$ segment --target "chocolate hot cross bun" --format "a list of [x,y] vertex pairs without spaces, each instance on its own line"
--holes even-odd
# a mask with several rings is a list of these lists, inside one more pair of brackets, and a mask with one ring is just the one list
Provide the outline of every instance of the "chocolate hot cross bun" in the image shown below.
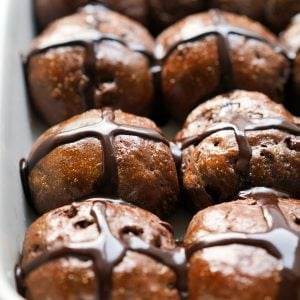
[[168,215],[177,206],[179,190],[176,168],[168,142],[156,125],[148,119],[128,114],[118,110],[114,111],[109,108],[99,110],[91,110],[51,128],[43,134],[33,146],[28,159],[21,162],[21,173],[24,187],[28,198],[37,212],[41,214],[55,208],[93,196],[104,196],[110,198],[121,198],[161,216]]
[[160,61],[161,69],[162,92],[165,105],[173,117],[182,122],[190,111],[198,105],[206,100],[223,92],[240,89],[263,92],[277,102],[282,102],[284,98],[285,87],[289,74],[290,67],[289,58],[286,52],[279,44],[275,36],[261,25],[245,17],[223,12],[216,10],[211,11],[187,17],[164,31],[157,39],[155,51],[156,58]]
[[176,139],[183,151],[181,168],[183,185],[186,194],[186,198],[192,205],[197,210],[210,205],[227,201],[240,190],[252,186],[262,185],[287,191],[296,197],[300,197],[300,137],[300,128],[296,125],[298,120],[285,110],[282,106],[271,101],[267,96],[256,92],[236,91],[235,92],[219,96],[199,106],[189,115],[183,128],[178,134]]
[[105,199],[97,198],[56,209],[42,216],[30,226],[25,238],[22,260],[17,269],[17,274],[19,291],[28,299],[72,299],[76,298],[85,299],[137,299],[144,295],[142,299],[181,299],[176,287],[176,275],[174,271],[178,263],[177,256],[185,258],[183,249],[171,251],[175,248],[175,243],[170,226],[147,211],[131,206],[123,202],[112,202]]
[[238,193],[236,201],[213,206],[199,212],[192,220],[187,231],[184,241],[185,246],[191,254],[189,276],[190,299],[228,299],[235,300],[266,299],[283,300],[287,299],[300,300],[300,200],[289,196],[288,194],[271,189],[258,187]]
[[109,106],[140,115],[149,115],[152,111],[153,106],[154,90],[152,76],[150,69],[152,63],[153,39],[147,31],[139,24],[119,14],[98,6],[87,6],[82,11],[54,22],[39,36],[33,41],[31,49],[25,61],[25,74],[27,81],[28,93],[34,108],[45,122],[52,125],[92,108],[98,108]]

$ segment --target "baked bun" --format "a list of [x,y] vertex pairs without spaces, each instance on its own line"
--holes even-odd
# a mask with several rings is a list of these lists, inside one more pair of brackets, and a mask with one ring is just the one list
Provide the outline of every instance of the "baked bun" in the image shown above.
[[245,17],[223,12],[216,10],[190,16],[170,27],[159,36],[156,43],[155,56],[160,62],[162,69],[162,88],[165,104],[172,116],[182,122],[189,112],[198,105],[211,97],[230,90],[240,89],[263,92],[277,102],[283,102],[285,85],[289,74],[289,62],[284,51],[280,47],[275,36],[261,25]]
[[180,299],[178,292],[174,287],[176,283],[176,275],[171,267],[163,263],[163,253],[172,257],[170,250],[174,249],[175,243],[168,225],[147,211],[120,203],[109,202],[104,199],[93,199],[85,202],[62,207],[43,215],[30,226],[25,237],[21,264],[17,270],[19,287],[26,299],[140,299],[142,294],[142,299]]
[[189,274],[189,286],[190,290],[189,299],[228,299],[232,300],[273,299],[292,299],[296,300],[300,299],[300,267],[299,263],[300,253],[300,200],[291,198],[286,194],[263,188],[256,188],[240,193],[239,200],[210,207],[199,212],[194,217],[188,228],[184,241],[186,247],[190,247]]
[[73,202],[82,200],[92,195],[103,196],[116,199],[120,198],[150,211],[160,216],[168,215],[177,206],[179,191],[176,168],[168,142],[154,123],[148,119],[125,113],[119,110],[114,111],[109,108],[99,110],[91,110],[51,128],[42,135],[33,146],[27,161],[22,161],[21,170],[24,186],[28,196],[37,212],[41,214],[53,209]]
[[182,168],[183,186],[187,198],[197,210],[210,205],[230,200],[238,191],[246,187],[261,185],[287,191],[296,197],[300,197],[300,142],[299,138],[300,127],[296,126],[297,120],[280,105],[273,102],[266,96],[257,92],[235,91],[235,92],[219,96],[197,107],[188,117],[183,128],[177,135],[176,139],[183,150],[181,170]]
[[109,106],[140,115],[149,115],[152,111],[152,104],[154,96],[154,90],[152,76],[150,69],[152,61],[153,39],[147,31],[139,24],[119,14],[106,9],[100,6],[88,6],[82,11],[54,22],[38,37],[34,41],[26,61],[25,70],[31,102],[38,113],[45,122],[52,125],[92,108],[98,108]]

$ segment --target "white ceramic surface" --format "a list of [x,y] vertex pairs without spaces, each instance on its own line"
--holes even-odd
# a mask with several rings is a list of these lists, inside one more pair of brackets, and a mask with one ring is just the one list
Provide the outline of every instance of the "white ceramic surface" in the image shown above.
[[19,178],[18,163],[21,157],[27,154],[32,143],[35,139],[39,131],[32,118],[27,107],[20,55],[21,51],[26,50],[28,47],[33,35],[30,0],[1,0],[0,21],[0,300],[8,300],[21,299],[15,291],[14,282],[14,266],[19,256],[25,230],[32,219],[30,213],[25,203]]
[[[20,158],[26,157],[32,144],[43,129],[32,115],[27,104],[20,54],[28,48],[33,36],[33,27],[31,5],[31,0],[1,0],[0,21],[0,300],[10,300],[21,299],[15,291],[14,272],[14,267],[19,257],[26,228],[34,219],[25,201],[20,182],[18,165]],[[186,213],[181,213],[172,217],[171,221],[177,233],[177,237],[182,237],[189,217]],[[167,135],[174,135],[176,128],[171,124],[164,129]]]

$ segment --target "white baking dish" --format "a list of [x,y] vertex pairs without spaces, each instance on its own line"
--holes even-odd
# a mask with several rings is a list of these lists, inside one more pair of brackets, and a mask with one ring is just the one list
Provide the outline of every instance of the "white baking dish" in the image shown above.
[[[37,137],[44,129],[31,113],[27,102],[20,54],[27,50],[34,35],[31,0],[1,0],[0,19],[0,138],[0,300],[9,300],[22,299],[15,290],[14,267],[19,258],[26,229],[34,218],[29,208],[26,204],[21,185],[19,174],[19,159],[27,156],[31,146]],[[189,219],[188,215],[183,212],[176,215],[170,220],[174,227],[178,237],[182,237]],[[170,136],[174,135],[177,128],[171,123],[164,131]]]
[[27,49],[33,36],[33,28],[31,12],[31,0],[1,0],[0,19],[0,138],[0,255],[0,300],[8,300],[21,299],[15,291],[14,276],[14,268],[19,256],[26,228],[31,221],[30,211],[26,205],[23,195],[19,177],[18,163],[20,158],[27,154],[33,141],[41,131],[41,127],[37,126],[27,107],[20,54],[23,50]]

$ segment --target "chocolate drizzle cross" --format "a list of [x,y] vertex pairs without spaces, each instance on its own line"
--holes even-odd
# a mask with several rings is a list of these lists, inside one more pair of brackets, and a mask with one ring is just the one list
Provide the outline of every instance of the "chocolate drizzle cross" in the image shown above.
[[[17,266],[16,271],[16,275],[19,292],[24,294],[24,280],[30,273],[46,263],[60,258],[69,256],[92,259],[94,272],[96,279],[97,299],[111,299],[112,277],[114,267],[121,262],[126,255],[127,251],[131,251],[146,255],[167,266],[174,270],[177,276],[178,286],[179,290],[186,290],[186,265],[184,249],[180,248],[173,250],[161,249],[153,246],[145,242],[140,238],[135,236],[129,236],[127,240],[119,240],[113,235],[109,227],[106,214],[106,206],[107,199],[92,199],[92,204],[91,215],[94,219],[100,235],[95,240],[87,242],[70,243],[60,248],[51,250],[34,260],[24,267]],[[122,201],[119,205],[123,205]]]
[[292,123],[280,118],[273,118],[251,119],[245,116],[239,115],[232,115],[231,119],[227,122],[215,123],[209,126],[206,131],[201,134],[183,139],[178,141],[178,144],[182,150],[192,145],[196,145],[202,142],[206,138],[220,131],[227,130],[233,130],[236,138],[239,150],[239,154],[237,160],[235,164],[235,169],[238,174],[245,180],[248,176],[250,167],[250,163],[252,156],[252,149],[246,135],[246,131],[256,131],[261,130],[276,129],[288,132],[295,135],[300,135],[300,128]]
[[294,300],[300,299],[300,234],[292,229],[289,225],[278,204],[278,198],[289,198],[289,195],[266,188],[254,188],[240,193],[238,198],[242,199],[253,198],[261,208],[265,219],[269,228],[268,232],[262,233],[247,234],[238,232],[208,235],[187,249],[187,257],[190,257],[197,251],[212,247],[236,244],[252,246],[264,249],[271,255],[282,261],[281,280],[278,296],[279,300],[289,299]]
[[108,41],[115,42],[129,49],[133,52],[139,53],[145,56],[152,63],[153,58],[152,55],[144,46],[130,42],[130,43],[127,42],[119,36],[112,34],[101,33],[98,29],[98,24],[102,22],[97,13],[97,8],[86,10],[87,14],[87,19],[90,15],[94,20],[93,26],[96,29],[91,32],[86,32],[85,36],[75,39],[65,40],[61,42],[49,44],[31,51],[26,58],[24,62],[24,68],[27,79],[28,77],[28,65],[32,57],[45,53],[52,49],[56,49],[64,47],[74,47],[76,46],[83,47],[85,50],[83,65],[83,71],[88,79],[88,83],[82,91],[79,91],[79,93],[85,101],[86,110],[87,109],[95,108],[95,104],[97,101],[97,96],[96,89],[98,85],[97,80],[96,61],[97,63],[97,47],[101,42]]
[[[282,262],[281,281],[277,299],[282,300],[286,299],[297,300],[300,296],[300,234],[292,229],[289,225],[278,205],[278,198],[289,198],[289,195],[267,188],[254,188],[240,193],[238,198],[243,199],[253,198],[261,208],[269,229],[266,233],[249,234],[236,232],[207,235],[185,249],[181,247],[170,250],[163,249],[152,246],[135,236],[130,236],[125,240],[120,240],[115,237],[110,230],[106,215],[107,199],[92,199],[91,213],[99,231],[99,237],[92,241],[77,243],[70,243],[60,248],[50,250],[35,259],[23,267],[17,266],[16,271],[16,279],[20,293],[24,294],[24,279],[32,272],[44,264],[57,259],[71,256],[81,258],[87,258],[92,260],[97,284],[97,299],[110,299],[111,295],[113,268],[122,261],[128,251],[133,251],[146,255],[167,266],[177,274],[177,287],[183,299],[187,297],[188,262],[197,251],[213,247],[235,244],[252,246],[264,249],[268,253]],[[119,205],[124,204],[120,201]],[[77,203],[72,205],[76,207]]]
[[163,143],[169,146],[169,143],[161,133],[155,130],[151,129],[119,124],[115,123],[113,110],[109,108],[104,108],[102,118],[98,123],[66,131],[49,137],[39,144],[30,155],[27,161],[22,159],[21,164],[21,176],[24,189],[28,200],[30,200],[30,191],[28,183],[28,174],[39,161],[53,150],[58,147],[65,144],[72,143],[84,138],[91,137],[97,138],[101,141],[103,152],[103,158],[104,166],[103,175],[100,186],[96,189],[101,191],[100,196],[114,197],[118,198],[118,188],[119,182],[117,160],[113,144],[114,138],[119,135],[125,135],[136,136],[154,141]]
[[188,43],[197,41],[208,36],[215,35],[217,36],[217,41],[220,71],[221,72],[218,91],[213,94],[219,93],[236,88],[234,77],[233,66],[229,37],[231,34],[241,36],[261,42],[268,45],[273,48],[275,52],[280,54],[288,58],[287,52],[277,43],[273,43],[269,40],[261,35],[252,31],[229,24],[225,19],[221,11],[214,9],[209,11],[213,24],[210,26],[206,26],[196,31],[189,34],[185,34],[179,41],[166,48],[161,46],[156,48],[155,55],[159,61],[161,66],[173,52],[176,49],[181,45]]

